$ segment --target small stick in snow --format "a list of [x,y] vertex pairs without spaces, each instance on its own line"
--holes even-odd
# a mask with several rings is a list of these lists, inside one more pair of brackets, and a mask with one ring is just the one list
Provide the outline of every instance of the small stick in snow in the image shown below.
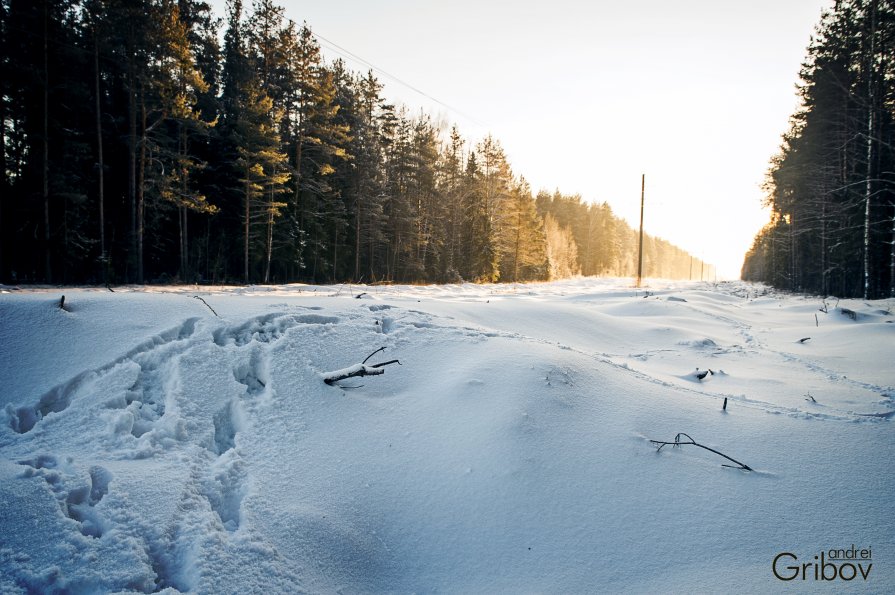
[[797,342],[802,343],[804,343],[810,340],[812,338],[810,337],[804,337]]
[[220,318],[220,317],[215,311],[202,297],[198,296],[192,296],[196,299],[198,299],[204,303],[208,308],[216,317]]
[[59,303],[59,307],[60,309],[65,310],[65,297],[66,296],[62,295]]
[[[736,464],[739,469],[750,471],[754,470],[747,465],[746,465],[718,451],[706,446],[696,443],[688,434],[682,433],[678,433],[675,438],[674,442],[659,441],[655,440],[650,440],[651,443],[658,445],[657,452],[661,451],[664,446],[670,444],[673,448],[684,445],[693,445],[714,453]],[[687,441],[681,441],[682,436],[686,437]],[[731,465],[722,464],[722,466],[731,467]]]
[[722,408],[723,411],[727,411],[726,410],[728,399],[729,398],[725,397],[724,400]]
[[370,365],[365,364],[372,356],[384,350],[386,347],[381,347],[370,354],[360,363],[349,367],[327,373],[323,375],[324,382],[328,385],[332,385],[338,381],[353,377],[358,377],[384,374],[384,367],[395,363],[402,365],[397,359]]

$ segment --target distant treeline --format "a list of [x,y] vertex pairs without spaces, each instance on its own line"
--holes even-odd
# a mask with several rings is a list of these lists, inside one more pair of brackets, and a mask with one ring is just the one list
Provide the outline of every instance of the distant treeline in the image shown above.
[[[541,192],[535,197],[524,178],[514,175],[499,142],[490,135],[474,145],[425,114],[387,103],[376,76],[349,71],[341,60],[326,64],[311,29],[286,20],[283,9],[269,0],[256,0],[246,12],[240,0],[228,1],[226,19],[217,19],[206,2],[187,0],[2,0],[0,84],[3,172],[0,193],[0,280],[5,282],[100,283],[136,282],[425,282],[545,280],[573,275],[634,275],[637,269],[637,235],[604,204],[592,206],[577,196]],[[644,275],[696,279],[707,267],[670,243],[645,237]]]
[[785,134],[781,153],[773,160],[767,180],[768,202],[772,210],[771,222],[759,233],[745,261],[742,273],[743,279],[761,281],[790,290],[851,297],[876,298],[895,295],[895,120],[895,3],[889,0],[839,0],[833,9],[823,15],[800,75],[801,109],[792,117],[790,130]]

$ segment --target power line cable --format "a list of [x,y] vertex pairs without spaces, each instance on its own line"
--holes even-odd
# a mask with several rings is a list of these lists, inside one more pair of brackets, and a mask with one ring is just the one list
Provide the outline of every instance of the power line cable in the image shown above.
[[437,104],[483,128],[489,128],[486,124],[456,108],[440,100],[395,76],[389,73],[365,59],[311,30],[311,34],[323,45],[346,58],[354,60],[369,67],[373,70]]
[[[349,50],[311,30],[311,34],[323,45],[343,57],[360,63],[429,100],[462,117],[472,123],[485,129],[491,129],[488,125],[461,110],[442,101],[379,67]],[[56,39],[48,39],[49,42],[59,47],[66,47],[89,56],[93,53],[90,49]],[[24,34],[33,38],[38,38],[37,34],[30,30],[9,24],[8,28]],[[119,58],[106,52],[99,52],[99,57],[104,61],[113,61]]]

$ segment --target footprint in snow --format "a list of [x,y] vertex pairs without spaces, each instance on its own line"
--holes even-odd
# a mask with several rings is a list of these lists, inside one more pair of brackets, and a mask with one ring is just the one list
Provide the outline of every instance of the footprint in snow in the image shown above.
[[69,407],[76,396],[85,388],[120,364],[130,361],[139,364],[141,371],[137,380],[131,388],[123,406],[135,401],[151,405],[140,418],[150,417],[149,422],[157,420],[164,412],[164,403],[162,398],[156,394],[157,390],[163,383],[161,379],[154,378],[162,367],[174,356],[186,350],[190,345],[189,339],[195,334],[198,318],[190,318],[181,324],[151,338],[116,360],[95,370],[86,370],[73,378],[54,387],[42,395],[35,404],[16,408],[9,404],[5,410],[11,428],[18,433],[23,434],[29,432],[43,419],[51,413],[61,413]]
[[109,486],[113,478],[112,474],[102,466],[91,466],[86,478],[73,469],[73,459],[60,460],[52,455],[40,455],[36,458],[19,461],[27,469],[22,473],[23,478],[39,477],[44,480],[58,502],[63,515],[76,522],[79,530],[83,535],[95,538],[102,537],[108,525],[107,519],[95,508],[109,492]]

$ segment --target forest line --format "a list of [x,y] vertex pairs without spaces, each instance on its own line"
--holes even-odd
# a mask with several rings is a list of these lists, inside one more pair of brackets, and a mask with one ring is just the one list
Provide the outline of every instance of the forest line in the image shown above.
[[765,185],[771,220],[757,236],[743,266],[742,277],[792,291],[869,299],[895,296],[895,118],[895,4],[890,0],[841,0],[825,13],[817,27],[800,75],[799,90],[802,106],[792,117],[779,154],[773,158]]
[[[490,135],[475,143],[464,138],[456,126],[447,129],[427,114],[389,103],[374,72],[354,73],[340,59],[327,63],[309,26],[294,24],[272,0],[256,0],[248,10],[240,0],[229,0],[224,20],[216,17],[207,3],[195,0],[2,0],[0,112],[4,169],[0,190],[0,282],[98,283],[193,282],[215,283],[356,282],[509,282],[556,279],[579,274],[629,276],[637,274],[638,234],[605,203],[591,204],[578,195],[533,190],[513,170],[499,141]],[[646,235],[644,242],[644,276],[671,278],[707,277],[710,266],[666,241]]]

